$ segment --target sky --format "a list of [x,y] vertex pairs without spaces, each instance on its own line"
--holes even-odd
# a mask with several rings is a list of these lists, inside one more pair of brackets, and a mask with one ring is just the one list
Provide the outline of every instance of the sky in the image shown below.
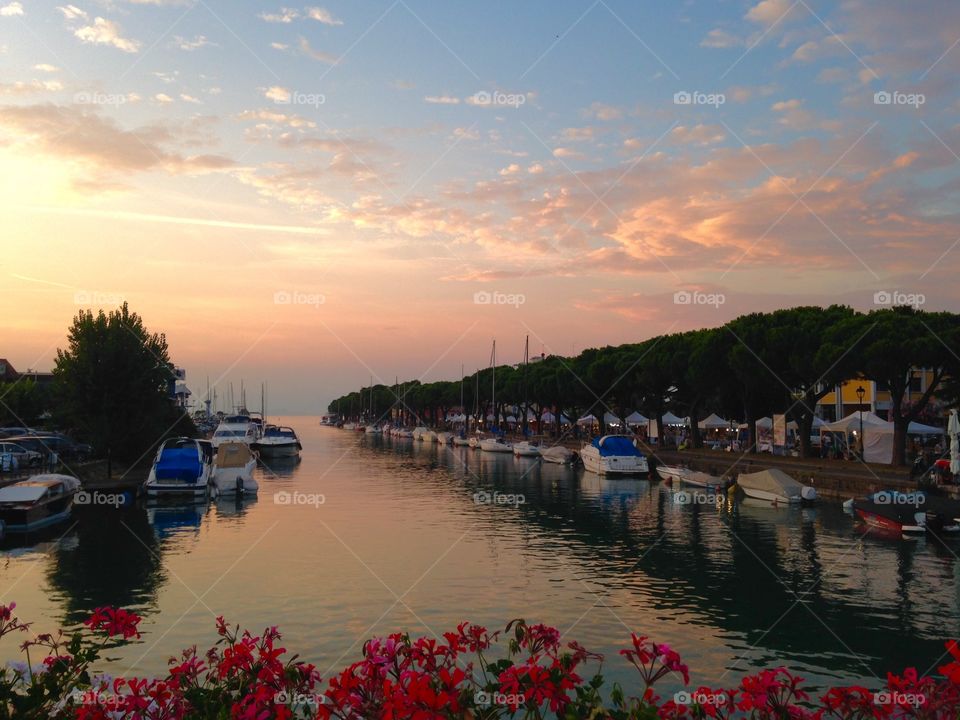
[[488,364],[494,337],[500,362],[518,362],[528,335],[532,353],[566,354],[724,322],[740,314],[803,304],[846,303],[863,310],[904,302],[933,310],[958,308],[960,137],[960,5],[953,0],[724,0],[648,3],[613,0],[444,3],[409,0],[286,5],[238,0],[77,0],[78,4],[0,0],[0,292],[0,354],[19,369],[50,370],[75,313],[128,302],[152,330],[166,334],[173,358],[199,399],[210,382],[222,404],[230,386],[268,387],[269,411],[322,413],[331,398],[374,381],[450,379]]

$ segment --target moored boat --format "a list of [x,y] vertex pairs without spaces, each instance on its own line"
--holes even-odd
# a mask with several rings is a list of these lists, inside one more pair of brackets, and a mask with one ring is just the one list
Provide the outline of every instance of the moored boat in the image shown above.
[[623,475],[646,476],[649,472],[649,467],[646,458],[634,444],[631,437],[623,435],[607,435],[594,439],[592,443],[583,445],[580,454],[586,470],[601,475]]
[[263,457],[292,457],[300,453],[302,446],[293,428],[286,426],[267,425],[263,437],[251,446]]
[[181,437],[166,440],[161,446],[145,483],[144,488],[149,496],[174,495],[206,496],[210,477],[211,464],[200,443],[195,440]]
[[742,488],[745,494],[749,497],[774,503],[787,503],[814,502],[818,498],[814,487],[804,485],[781,470],[773,468],[753,473],[741,473],[737,479],[737,485]]
[[447,431],[443,431],[436,434],[436,442],[441,445],[446,445],[451,443],[454,437],[453,433]]
[[540,447],[539,450],[540,455],[544,462],[563,465],[573,464],[577,458],[577,454],[573,451],[561,445],[557,445],[549,448]]
[[537,444],[526,441],[521,441],[513,445],[513,454],[518,457],[540,457],[540,449]]
[[421,440],[426,443],[431,443],[436,442],[437,437],[437,433],[428,429],[421,433]]
[[468,446],[470,442],[468,438],[462,435],[455,435],[452,440],[453,446]]
[[479,440],[479,447],[483,452],[500,453],[510,453],[514,450],[511,444],[501,437],[495,437],[491,438],[486,438]]
[[216,429],[211,439],[212,444],[215,448],[224,442],[233,442],[237,441],[249,444],[256,442],[259,438],[258,426],[249,415],[234,415],[224,417]]
[[79,480],[71,476],[59,474],[39,474],[31,477],[27,480],[12,484],[0,489],[0,524],[6,532],[28,532],[61,522],[70,516],[74,499],[80,487]]
[[253,472],[256,465],[256,458],[249,446],[243,443],[222,443],[218,449],[211,472],[211,483],[217,496],[248,495],[256,494],[258,490],[258,484],[253,477]]

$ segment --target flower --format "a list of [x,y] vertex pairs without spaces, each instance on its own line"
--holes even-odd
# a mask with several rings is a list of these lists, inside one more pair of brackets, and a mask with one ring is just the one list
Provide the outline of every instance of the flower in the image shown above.
[[124,640],[132,637],[141,638],[137,627],[141,620],[139,616],[126,610],[109,607],[102,607],[94,610],[93,614],[83,623],[92,630],[105,632],[108,637],[115,637],[121,634]]

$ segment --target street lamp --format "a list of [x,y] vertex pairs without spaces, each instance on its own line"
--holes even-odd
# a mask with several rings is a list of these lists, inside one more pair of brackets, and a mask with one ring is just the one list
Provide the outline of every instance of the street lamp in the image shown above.
[[855,390],[858,397],[859,405],[860,433],[859,438],[859,442],[861,450],[860,456],[861,462],[863,459],[863,449],[864,445],[863,430],[863,399],[865,394],[865,390],[862,385]]

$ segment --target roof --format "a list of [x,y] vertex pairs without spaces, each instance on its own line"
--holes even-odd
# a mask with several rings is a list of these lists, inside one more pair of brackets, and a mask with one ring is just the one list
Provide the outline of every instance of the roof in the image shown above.
[[73,492],[80,487],[79,481],[74,477],[58,474],[43,474],[34,476],[27,480],[0,489],[0,503],[12,503],[35,502],[40,499],[50,490],[62,485],[65,492]]

